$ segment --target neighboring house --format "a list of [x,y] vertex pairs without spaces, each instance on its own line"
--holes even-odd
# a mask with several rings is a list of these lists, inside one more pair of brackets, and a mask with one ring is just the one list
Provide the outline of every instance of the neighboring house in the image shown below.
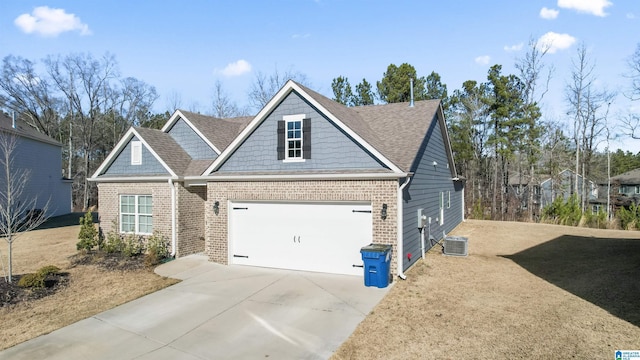
[[[29,174],[23,193],[24,199],[36,199],[36,209],[43,209],[49,201],[47,216],[56,216],[70,213],[72,208],[71,190],[72,180],[62,178],[62,144],[36,130],[20,120],[15,119],[0,111],[0,132],[9,136],[15,136],[17,140],[17,145],[12,155],[14,166],[21,169],[26,169]],[[4,183],[4,177],[0,174],[0,183]]]
[[[161,130],[131,128],[91,178],[98,183],[101,224],[105,229],[147,235],[156,229],[171,238],[175,256],[205,251],[211,261],[226,264],[238,264],[346,274],[362,274],[360,248],[371,243],[393,245],[392,273],[400,275],[420,257],[421,239],[417,223],[417,211],[420,207],[432,221],[427,230],[438,240],[463,220],[463,181],[457,177],[440,100],[358,107],[346,107],[290,80],[255,117],[222,120],[177,110]],[[119,223],[118,228],[110,227],[114,220]]]
[[607,193],[610,199],[609,203],[614,213],[618,208],[623,207],[628,208],[631,204],[640,205],[640,168],[638,168],[610,178],[611,187],[610,192],[607,191],[608,183],[602,183],[598,192],[599,196],[591,201],[590,202],[594,211],[601,209],[606,209],[607,203]]
[[[534,213],[537,214],[545,207],[551,204],[555,199],[560,198],[568,200],[571,195],[575,193],[576,176],[574,171],[566,169],[553,176],[546,174],[538,174],[533,177],[533,181],[529,181],[530,177],[517,173],[510,175],[509,182],[512,193],[516,194],[521,201],[522,208],[526,209],[530,198],[529,194],[530,188],[534,191],[532,198],[534,207]],[[592,180],[587,180],[585,184],[587,188],[587,202],[597,198],[598,190],[596,185]],[[582,176],[578,175],[577,179],[578,183],[578,193],[582,193],[583,185]]]
[[[556,198],[561,197],[566,201],[571,195],[575,193],[576,177],[576,173],[566,168],[557,175],[552,177],[550,176],[540,183],[540,205],[542,209],[553,202]],[[583,186],[586,186],[587,201],[594,200],[597,196],[597,186],[593,181],[589,180],[583,181],[582,175],[577,175],[578,194],[583,193]]]

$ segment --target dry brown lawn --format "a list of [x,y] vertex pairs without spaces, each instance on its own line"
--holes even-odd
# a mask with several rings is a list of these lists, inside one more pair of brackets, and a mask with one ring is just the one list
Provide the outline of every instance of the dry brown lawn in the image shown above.
[[[33,231],[22,235],[14,242],[13,249],[14,274],[33,272],[45,265],[56,265],[68,274],[68,285],[52,295],[25,303],[0,308],[0,350],[4,349],[78,321],[173,284],[176,280],[161,277],[148,270],[126,271],[107,271],[92,265],[77,265],[72,267],[69,257],[77,252],[75,247],[80,226],[65,226],[61,227]],[[1,240],[0,248],[6,265],[7,249],[6,242]]]
[[613,359],[615,349],[640,349],[640,232],[599,230],[550,225],[504,222],[471,221],[461,224],[452,234],[469,237],[469,257],[442,256],[439,247],[435,247],[406,273],[408,279],[397,281],[387,295],[334,355],[333,359],[551,359],[565,358],[586,359]]

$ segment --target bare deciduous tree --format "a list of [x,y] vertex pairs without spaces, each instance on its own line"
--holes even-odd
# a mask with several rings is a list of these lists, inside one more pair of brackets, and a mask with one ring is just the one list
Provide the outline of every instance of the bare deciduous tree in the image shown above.
[[215,84],[213,89],[212,110],[213,110],[212,115],[218,118],[228,118],[233,117],[244,116],[248,114],[248,109],[244,108],[239,108],[237,104],[230,99],[229,96],[224,89],[222,83],[218,80]]
[[283,73],[280,73],[277,67],[271,75],[267,75],[260,71],[256,73],[256,78],[252,84],[248,95],[250,104],[254,109],[259,110],[264,107],[288,80],[293,80],[305,86],[309,87],[311,86],[306,75],[300,72],[289,69]]
[[32,230],[42,224],[46,219],[49,206],[49,201],[40,209],[36,209],[38,201],[37,197],[28,197],[25,191],[28,186],[31,174],[29,170],[21,167],[15,162],[20,141],[16,135],[5,132],[0,132],[0,181],[0,217],[0,236],[4,237],[8,245],[8,274],[5,274],[5,281],[13,282],[12,251],[12,246],[15,241],[22,233]]

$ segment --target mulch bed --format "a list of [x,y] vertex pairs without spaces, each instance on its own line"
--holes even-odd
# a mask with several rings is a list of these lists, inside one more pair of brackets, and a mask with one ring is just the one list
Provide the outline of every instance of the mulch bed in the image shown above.
[[[56,274],[49,274],[45,280],[45,286],[41,288],[22,288],[17,285],[19,280],[24,274],[13,275],[11,284],[6,279],[0,278],[0,308],[39,299],[53,294],[67,286],[69,279],[68,273],[61,272]],[[94,266],[106,271],[134,271],[141,270],[146,268],[143,256],[126,257],[116,253],[95,252],[89,253],[80,253],[80,252],[69,257],[71,263],[71,267],[82,266]]]
[[45,280],[45,286],[41,288],[22,288],[17,285],[19,280],[24,275],[14,275],[10,284],[7,279],[0,279],[0,307],[9,306],[24,302],[36,300],[53,294],[63,288],[67,286],[69,280],[68,273],[60,272],[60,273],[48,275]]

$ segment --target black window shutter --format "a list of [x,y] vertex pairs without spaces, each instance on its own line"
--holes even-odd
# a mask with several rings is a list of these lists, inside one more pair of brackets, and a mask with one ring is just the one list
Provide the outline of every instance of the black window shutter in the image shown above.
[[311,119],[309,118],[305,118],[307,119],[303,119],[303,158],[306,159],[311,159]]
[[282,120],[277,122],[277,159],[280,160],[284,160],[285,158],[285,122],[286,121]]

